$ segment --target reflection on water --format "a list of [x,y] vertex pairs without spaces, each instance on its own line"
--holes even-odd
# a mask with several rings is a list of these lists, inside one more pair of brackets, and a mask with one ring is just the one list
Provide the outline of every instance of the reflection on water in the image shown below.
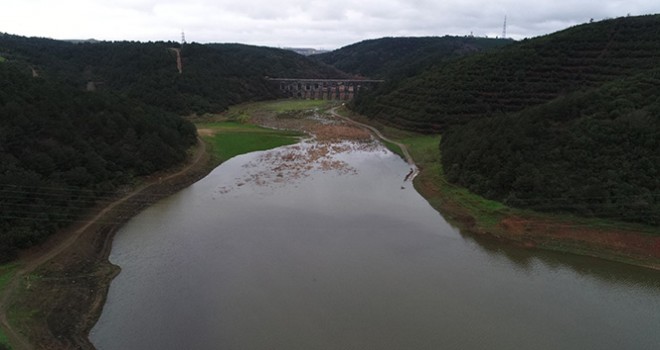
[[536,249],[520,249],[488,237],[462,234],[465,239],[477,243],[482,250],[495,258],[505,258],[519,269],[526,271],[533,271],[535,267],[540,264],[551,270],[560,270],[569,269],[578,275],[599,280],[605,283],[625,284],[648,289],[660,290],[660,272],[643,268],[639,268],[615,262],[567,253],[561,253]]
[[110,259],[123,269],[112,285],[103,314],[90,337],[100,349],[594,349],[653,349],[660,343],[660,276],[657,272],[584,257],[515,248],[480,238],[461,235],[424,201],[404,179],[409,169],[403,160],[379,147],[340,147],[313,159],[305,158],[318,146],[312,143],[241,156],[228,161],[198,183],[136,216],[117,236]]

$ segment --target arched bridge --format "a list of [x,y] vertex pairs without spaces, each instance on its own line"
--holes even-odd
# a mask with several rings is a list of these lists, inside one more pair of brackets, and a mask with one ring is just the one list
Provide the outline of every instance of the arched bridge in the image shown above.
[[378,83],[384,82],[381,80],[368,80],[346,79],[307,79],[285,78],[265,78],[278,86],[280,92],[287,97],[310,99],[343,100],[351,100],[359,90],[367,89]]

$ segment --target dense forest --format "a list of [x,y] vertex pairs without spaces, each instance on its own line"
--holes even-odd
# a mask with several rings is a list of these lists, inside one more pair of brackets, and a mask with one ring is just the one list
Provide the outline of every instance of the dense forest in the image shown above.
[[[212,44],[206,45],[191,43],[182,45],[172,42],[80,42],[76,43],[40,38],[28,38],[0,33],[0,55],[7,60],[25,62],[42,78],[62,82],[79,89],[85,89],[91,81],[96,90],[111,90],[121,95],[182,115],[194,113],[221,112],[231,105],[247,101],[279,98],[277,89],[273,89],[265,77],[340,78],[348,76],[332,67],[286,50],[235,44]],[[180,49],[184,74],[179,74],[176,64],[176,52],[172,49]]]
[[[170,42],[69,42],[40,38],[30,38],[0,33],[0,162],[0,262],[12,259],[18,250],[38,243],[61,227],[75,221],[85,209],[110,196],[121,186],[131,183],[137,177],[172,167],[185,159],[186,150],[197,141],[195,127],[179,117],[194,113],[219,112],[231,105],[247,101],[278,98],[278,91],[264,77],[340,78],[349,76],[334,68],[286,50],[234,44],[181,44]],[[176,49],[180,51],[184,73],[178,73]]]
[[656,68],[660,58],[660,15],[620,18],[577,26],[546,36],[521,41],[510,45],[432,66],[416,75],[390,82],[377,91],[368,91],[353,102],[354,108],[382,123],[426,133],[442,133],[442,164],[449,181],[465,187],[478,194],[517,207],[614,219],[660,226],[660,71]]
[[11,259],[19,248],[25,248],[40,242],[58,228],[75,220],[86,207],[94,204],[97,199],[106,197],[120,186],[129,183],[135,177],[170,167],[185,159],[187,149],[196,142],[196,132],[193,125],[173,114],[113,94],[84,92],[59,83],[25,74],[25,68],[6,61],[0,64],[0,188],[0,261]]
[[368,40],[357,43],[326,53],[316,55],[312,57],[337,68],[345,72],[371,78],[386,79],[394,81],[407,77],[413,76],[429,66],[441,64],[447,60],[460,57],[513,43],[513,40],[503,39],[493,39],[468,36],[463,37],[449,36],[442,37],[392,37]]
[[660,225],[660,95],[660,70],[655,70],[584,92],[575,92],[546,104],[516,113],[475,121],[462,126],[451,128],[443,135],[441,147],[443,154],[442,162],[448,179],[488,198],[495,199],[515,207],[522,207],[542,211],[562,212]]
[[[660,15],[612,19],[578,26],[550,35],[518,42],[468,37],[420,38],[387,38],[364,41],[311,59],[286,50],[234,44],[184,44],[169,42],[69,42],[0,34],[0,261],[10,260],[19,249],[34,245],[59,228],[77,219],[85,209],[138,177],[181,163],[197,136],[193,126],[178,116],[221,111],[236,103],[280,97],[265,77],[329,78],[364,76],[388,80],[377,89],[362,91],[352,103],[354,109],[383,124],[426,133],[442,133],[443,166],[450,180],[482,195],[519,207],[620,219],[654,225],[660,224],[660,101],[656,92],[660,91]],[[183,74],[176,67],[176,49],[182,54]]]
[[424,133],[442,132],[452,125],[465,123],[471,119],[487,117],[501,113],[516,112],[528,107],[545,103],[573,91],[596,87],[616,79],[636,74],[657,66],[660,57],[660,15],[627,17],[576,26],[557,33],[523,41],[431,67],[417,75],[388,84],[381,89],[362,94],[352,103],[355,110],[380,122]]

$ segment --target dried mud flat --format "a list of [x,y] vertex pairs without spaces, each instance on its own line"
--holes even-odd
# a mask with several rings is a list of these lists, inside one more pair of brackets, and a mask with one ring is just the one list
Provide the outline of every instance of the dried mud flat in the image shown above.
[[255,160],[243,165],[245,169],[245,176],[235,179],[235,184],[221,187],[217,190],[217,194],[226,194],[239,187],[249,184],[253,184],[257,186],[273,188],[279,185],[294,183],[308,177],[316,171],[329,172],[334,172],[339,175],[354,175],[359,171],[344,161],[337,159],[337,155],[344,153],[359,152],[387,152],[377,141],[370,132],[354,125],[348,125],[345,121],[329,116],[312,113],[305,117],[292,118],[270,117],[255,118],[254,122],[260,125],[272,128],[301,131],[311,136],[298,144],[264,152]]

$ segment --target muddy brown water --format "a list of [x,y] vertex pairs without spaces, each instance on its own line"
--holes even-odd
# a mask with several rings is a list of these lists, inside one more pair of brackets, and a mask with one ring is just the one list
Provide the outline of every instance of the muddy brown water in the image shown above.
[[[516,248],[498,243],[478,241],[452,227],[404,180],[410,169],[404,161],[382,148],[344,150],[330,155],[335,166],[316,165],[283,167],[272,160],[287,152],[287,147],[272,151],[252,153],[230,159],[193,186],[151,207],[132,219],[116,236],[110,260],[123,269],[111,285],[108,300],[90,338],[99,349],[656,349],[660,348],[660,272],[585,257]],[[295,151],[304,153],[310,144]]]

